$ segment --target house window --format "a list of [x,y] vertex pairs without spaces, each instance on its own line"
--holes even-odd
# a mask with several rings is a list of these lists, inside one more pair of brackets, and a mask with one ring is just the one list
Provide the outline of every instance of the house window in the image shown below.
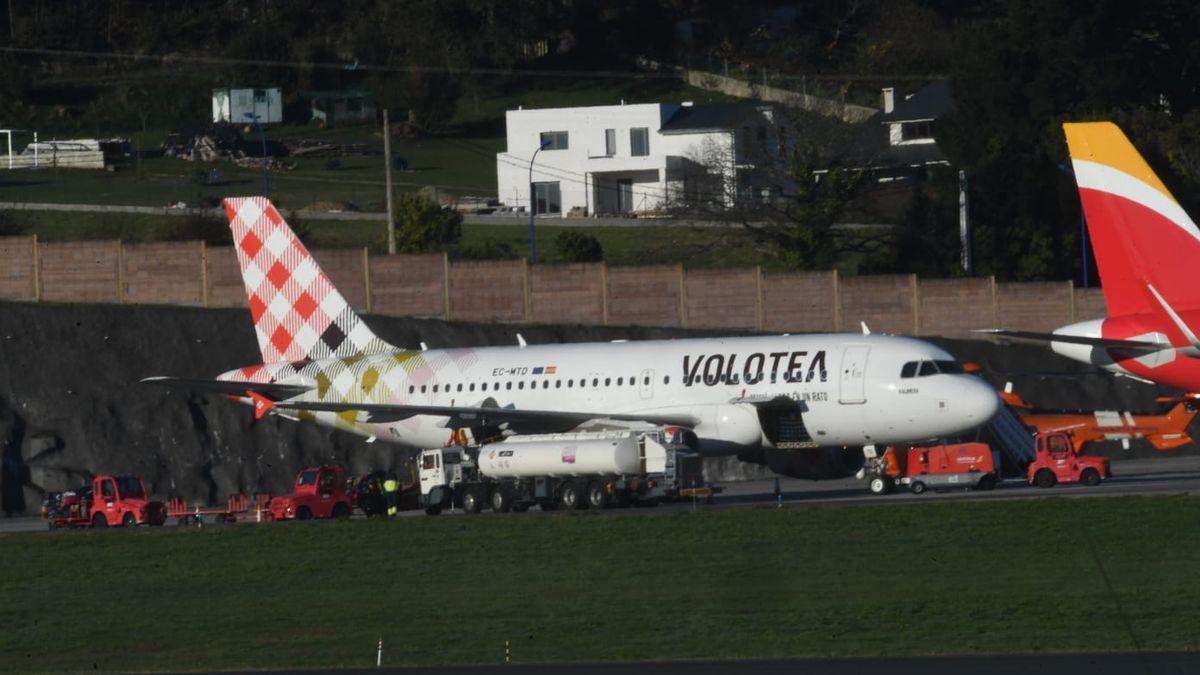
[[260,89],[255,89],[253,94],[255,103],[265,103],[267,100],[267,91]]
[[610,157],[616,155],[616,133],[615,129],[605,129],[605,154]]
[[540,182],[534,184],[534,188],[535,202],[534,206],[536,214],[557,214],[562,212],[560,186],[559,182]]
[[905,122],[901,124],[901,140],[905,141],[927,139],[933,139],[933,122],[930,120],[915,122]]
[[632,128],[630,131],[631,156],[647,156],[649,153],[648,128]]
[[540,135],[540,146],[547,150],[564,150],[568,149],[568,132],[564,131],[554,131],[552,132],[542,132]]

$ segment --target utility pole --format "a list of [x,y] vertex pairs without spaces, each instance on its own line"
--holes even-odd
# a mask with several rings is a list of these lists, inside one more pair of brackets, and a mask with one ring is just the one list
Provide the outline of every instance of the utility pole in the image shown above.
[[964,171],[960,170],[958,174],[959,198],[959,216],[961,251],[961,267],[967,275],[973,275],[973,269],[971,231],[969,216],[968,182]]
[[390,145],[390,129],[388,109],[383,108],[383,130],[385,163],[387,218],[387,246],[389,254],[396,254],[396,249],[392,173],[392,165]]

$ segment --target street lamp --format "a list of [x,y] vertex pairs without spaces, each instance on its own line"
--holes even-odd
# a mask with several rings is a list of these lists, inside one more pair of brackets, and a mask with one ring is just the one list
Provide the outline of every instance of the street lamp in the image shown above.
[[538,152],[548,147],[552,141],[548,139],[541,143],[541,144],[533,154],[530,161],[529,170],[530,218],[529,225],[530,249],[530,264],[536,264],[535,222],[536,204],[534,186],[532,173],[533,169],[534,161]]
[[259,121],[259,115],[249,112],[244,112],[243,117],[252,122],[258,131],[260,136],[262,149],[263,167],[263,198],[269,197],[269,164],[267,150],[267,144],[265,136],[265,132]]

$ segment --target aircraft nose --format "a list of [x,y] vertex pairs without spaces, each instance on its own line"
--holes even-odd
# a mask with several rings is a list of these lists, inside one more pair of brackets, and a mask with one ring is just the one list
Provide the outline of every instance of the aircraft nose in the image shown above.
[[990,421],[998,412],[1002,403],[995,389],[984,381],[974,376],[963,376],[965,386],[960,401],[955,402],[958,409],[975,425],[981,425]]

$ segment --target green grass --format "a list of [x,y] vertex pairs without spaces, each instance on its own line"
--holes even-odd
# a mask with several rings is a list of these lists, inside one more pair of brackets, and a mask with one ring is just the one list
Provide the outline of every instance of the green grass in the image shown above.
[[[750,235],[742,229],[662,227],[650,224],[636,227],[588,227],[583,229],[598,238],[605,252],[605,258],[611,265],[664,264],[684,263],[689,268],[763,265],[766,270],[778,265],[774,259],[766,257]],[[177,216],[107,213],[20,211],[3,213],[6,220],[26,233],[36,233],[42,241],[121,239],[127,242],[158,241],[178,238],[183,219]],[[318,221],[292,217],[289,222],[303,224],[306,243],[313,248],[339,248],[369,246],[381,252],[387,235],[383,221]],[[465,256],[469,251],[521,257],[528,256],[528,225],[515,218],[512,225],[464,224],[462,240],[449,251],[452,258]],[[540,262],[561,263],[562,259],[554,245],[554,238],[568,227],[544,224],[542,220],[535,227]]]
[[1136,497],[682,512],[629,517],[559,514],[549,517],[411,518],[393,522],[328,522],[181,530],[5,536],[0,551],[1,668],[14,671],[149,670],[371,666],[379,638],[384,639],[386,664],[500,663],[508,639],[515,662],[697,658],[745,658],[1200,648],[1194,612],[1200,600],[1193,569],[1200,553],[1200,498]]

